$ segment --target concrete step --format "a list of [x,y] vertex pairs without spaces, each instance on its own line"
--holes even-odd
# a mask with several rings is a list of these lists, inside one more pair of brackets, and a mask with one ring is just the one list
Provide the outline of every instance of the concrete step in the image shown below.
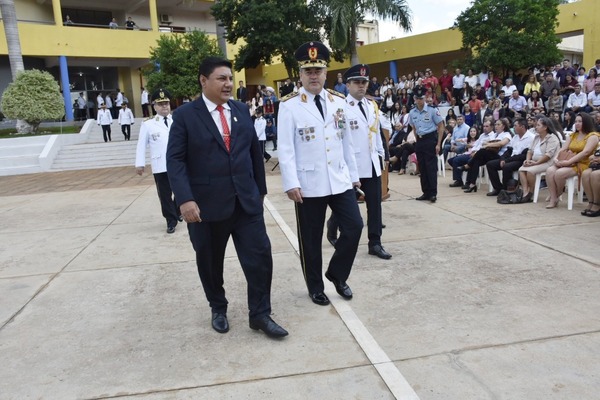
[[27,156],[38,155],[41,153],[45,146],[45,143],[38,143],[34,144],[15,145],[4,147],[0,147],[0,158],[6,157],[10,157],[18,154],[19,155]]
[[[63,147],[57,156],[51,168],[52,171],[67,170],[104,168],[120,166],[133,166],[135,162],[135,158],[137,141],[113,141],[115,142],[88,143]],[[146,159],[149,160],[149,151],[147,148],[146,155]]]
[[0,169],[8,168],[23,167],[37,166],[39,169],[39,157],[38,153],[33,155],[24,155],[10,156],[0,157]]
[[27,174],[35,173],[39,173],[43,172],[40,166],[37,164],[35,165],[29,165],[13,167],[0,167],[0,176],[7,176]]

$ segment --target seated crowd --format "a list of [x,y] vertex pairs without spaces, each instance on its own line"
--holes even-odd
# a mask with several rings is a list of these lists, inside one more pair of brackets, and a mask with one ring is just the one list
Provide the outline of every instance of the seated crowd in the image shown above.
[[[445,68],[439,78],[434,77],[430,69],[402,76],[398,82],[386,77],[380,84],[374,76],[369,85],[368,92],[379,104],[381,112],[389,119],[392,128],[389,142],[390,170],[402,175],[406,173],[409,160],[414,151],[415,138],[410,126],[408,114],[413,106],[412,92],[419,84],[427,89],[426,104],[435,107],[443,107],[447,111],[441,156],[453,173],[452,187],[461,187],[466,193],[477,192],[477,180],[485,174],[491,187],[488,196],[497,196],[501,191],[514,190],[515,184],[520,183],[522,194],[520,202],[532,202],[537,174],[544,174],[549,193],[547,208],[555,208],[569,178],[577,176],[589,203],[581,215],[600,216],[600,130],[600,58],[587,73],[584,67],[571,67],[568,60],[549,69],[531,68],[526,79],[509,71],[502,81],[491,71],[483,71],[476,75],[470,68],[465,77],[459,68],[452,77]],[[410,174],[419,174],[417,168]]]

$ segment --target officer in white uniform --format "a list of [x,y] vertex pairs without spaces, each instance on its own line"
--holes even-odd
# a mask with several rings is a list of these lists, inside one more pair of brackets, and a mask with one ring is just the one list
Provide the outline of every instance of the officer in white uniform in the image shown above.
[[122,132],[125,140],[130,140],[131,132],[131,125],[135,124],[135,119],[133,114],[131,110],[127,107],[128,103],[123,101],[121,110],[119,110],[118,122],[121,127]]
[[145,159],[146,147],[149,146],[150,150],[152,171],[155,181],[163,215],[167,223],[167,233],[174,233],[178,221],[182,221],[179,211],[174,200],[167,173],[166,162],[166,153],[170,127],[173,123],[170,106],[170,96],[169,92],[163,89],[158,89],[152,95],[152,102],[157,115],[145,121],[141,125],[137,147],[135,165],[137,174],[142,175],[145,169]]
[[[382,210],[381,206],[382,196],[381,174],[382,168],[382,161],[385,156],[380,128],[381,123],[379,108],[375,102],[365,97],[369,79],[369,66],[365,64],[357,64],[346,71],[343,76],[349,93],[346,98],[346,114],[354,146],[354,152],[361,184],[367,208],[368,244],[368,253],[387,260],[393,257],[381,246],[382,222]],[[327,223],[327,236],[329,241],[337,244],[337,236],[338,224],[334,214]]]
[[337,291],[343,298],[352,299],[352,291],[346,283],[355,257],[363,225],[353,188],[360,185],[344,97],[337,92],[324,89],[329,51],[321,42],[307,42],[298,48],[295,54],[300,66],[300,76],[303,86],[300,90],[281,99],[278,118],[279,158],[284,191],[296,204],[296,211],[301,263],[309,294],[313,302],[320,305],[329,305],[329,298],[325,295],[322,274],[322,238],[327,206],[331,208],[339,222],[341,234],[325,275],[333,283]]

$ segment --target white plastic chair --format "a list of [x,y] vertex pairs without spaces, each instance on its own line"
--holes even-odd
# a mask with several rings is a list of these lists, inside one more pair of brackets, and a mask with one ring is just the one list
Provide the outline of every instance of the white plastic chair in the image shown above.
[[534,188],[533,201],[535,203],[537,203],[540,189],[541,184],[541,180],[546,174],[545,172],[541,172],[541,173],[536,174],[536,179]]
[[[574,194],[577,187],[578,198],[578,202],[581,203],[583,202],[583,188],[581,183],[576,174],[575,176],[571,177],[566,180],[567,196],[567,206],[568,210],[572,210],[573,206]],[[541,181],[542,177],[545,177],[546,173],[542,172],[537,174],[536,175],[536,180],[534,189],[533,200],[534,203],[537,203],[540,189]]]
[[445,160],[443,154],[443,150],[446,143],[448,139],[448,137],[446,137],[443,141],[440,149],[441,153],[437,156],[438,162],[438,175],[445,177],[446,176],[445,169]]
[[567,194],[567,206],[568,210],[572,210],[573,208],[574,193],[577,187],[578,198],[578,202],[581,203],[583,202],[583,189],[581,180],[579,180],[577,174],[576,176],[571,177],[566,180]]

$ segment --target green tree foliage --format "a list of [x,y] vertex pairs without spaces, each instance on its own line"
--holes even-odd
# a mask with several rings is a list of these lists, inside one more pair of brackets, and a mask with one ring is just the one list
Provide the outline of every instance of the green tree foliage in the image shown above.
[[212,15],[223,24],[227,31],[226,38],[228,42],[234,44],[241,40],[245,42],[240,48],[234,60],[234,68],[238,71],[244,68],[255,68],[261,63],[270,64],[274,57],[279,57],[284,64],[290,77],[297,75],[297,63],[294,57],[294,52],[301,44],[313,40],[320,40],[316,17],[309,11],[305,0],[221,0],[212,7]]
[[159,88],[166,88],[175,98],[188,97],[192,98],[199,93],[198,74],[198,68],[202,60],[209,56],[222,56],[222,53],[218,47],[217,42],[201,31],[194,31],[182,34],[162,35],[157,42],[157,46],[150,49],[150,58],[152,66],[145,69],[143,73],[147,79],[147,88],[150,93]]
[[350,55],[352,65],[359,63],[356,47],[358,24],[364,20],[367,14],[373,15],[385,20],[396,21],[401,29],[408,31],[412,30],[411,13],[406,0],[313,0],[310,6],[314,10],[313,14],[322,16],[321,24],[324,28],[326,35],[334,50],[334,58],[339,61]]
[[33,133],[37,132],[40,122],[44,120],[54,120],[61,119],[64,115],[65,107],[58,83],[54,79],[48,72],[33,69],[19,72],[13,82],[9,84],[2,97],[2,111],[7,117],[22,120],[28,123],[23,126],[17,126],[18,133]]
[[475,0],[470,7],[461,13],[456,20],[454,27],[459,29],[463,36],[462,44],[464,50],[471,51],[471,62],[474,67],[480,67],[485,66],[497,71],[517,70],[537,64],[552,65],[562,58],[557,46],[560,41],[556,33],[559,0],[502,0]]

